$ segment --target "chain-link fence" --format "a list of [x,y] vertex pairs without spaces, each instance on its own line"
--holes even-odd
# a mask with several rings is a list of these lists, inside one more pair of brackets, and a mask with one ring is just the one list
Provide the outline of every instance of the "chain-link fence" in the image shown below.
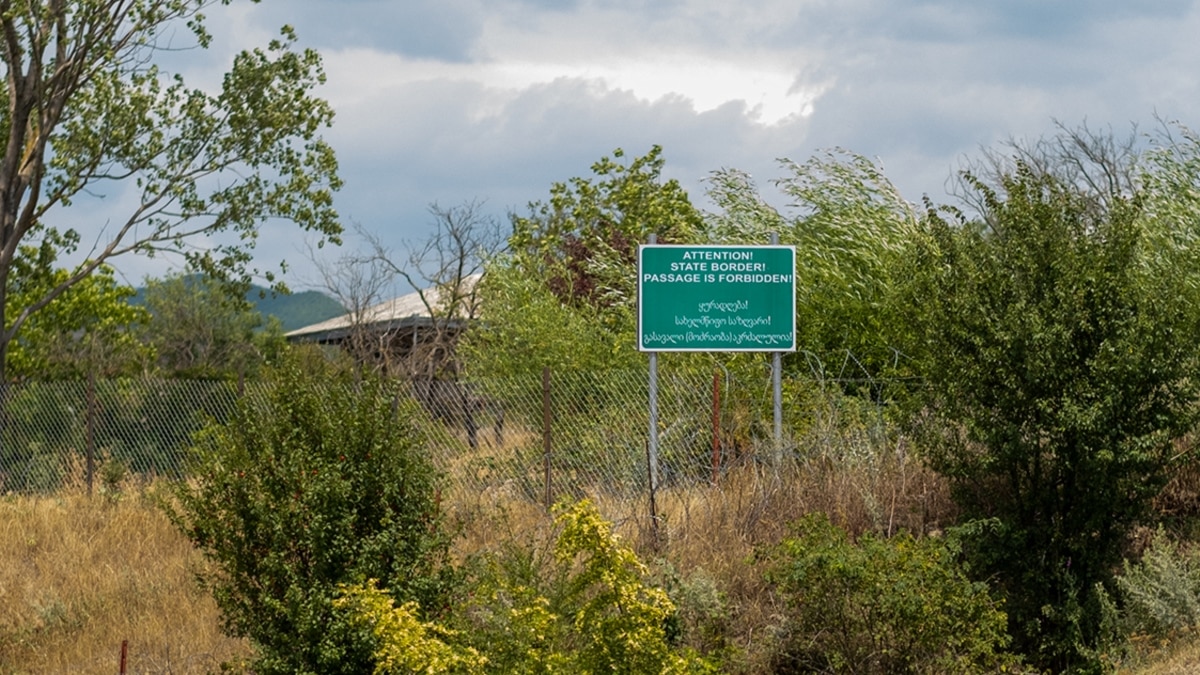
[[[416,405],[397,406],[418,416],[430,460],[444,473],[443,503],[456,518],[479,523],[511,509],[545,513],[546,506],[561,499],[589,497],[619,526],[657,545],[662,522],[673,543],[685,538],[704,545],[733,531],[742,536],[768,536],[780,524],[806,510],[824,509],[883,528],[935,526],[944,500],[936,482],[906,459],[906,443],[885,420],[885,408],[860,395],[845,395],[842,383],[801,378],[783,380],[783,439],[773,438],[772,393],[768,371],[740,380],[719,368],[710,373],[664,368],[660,362],[658,386],[657,490],[650,490],[648,371],[548,373],[528,377],[446,383],[396,383],[396,396],[412,398]],[[12,384],[0,390],[0,493],[49,493],[65,489],[121,490],[134,481],[186,477],[193,436],[207,425],[228,420],[242,398],[266,396],[270,384],[175,380],[119,380]],[[722,522],[718,529],[703,530],[695,523]],[[350,389],[334,395],[354,396]]]
[[91,380],[10,384],[0,389],[0,492],[47,492],[102,480],[117,481],[129,475],[181,477],[191,436],[212,420],[224,420],[237,404],[238,390],[224,382],[171,380]]
[[[561,496],[602,490],[615,495],[646,492],[650,481],[647,448],[649,418],[648,375],[644,370],[615,372],[552,374],[510,379],[400,384],[400,394],[414,398],[425,415],[423,425],[429,432],[431,457],[463,492],[505,489],[541,502]],[[35,382],[8,385],[0,394],[0,492],[41,492],[127,477],[183,476],[192,435],[208,424],[226,420],[240,397],[261,394],[265,384],[163,379]],[[658,480],[661,485],[710,481],[733,463],[749,461],[753,441],[771,427],[769,394],[764,383],[740,387],[725,374],[659,372]]]

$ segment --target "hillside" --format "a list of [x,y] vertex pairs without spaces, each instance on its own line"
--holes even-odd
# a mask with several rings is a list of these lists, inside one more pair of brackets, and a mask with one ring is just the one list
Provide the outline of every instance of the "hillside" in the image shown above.
[[334,299],[318,291],[307,291],[295,292],[289,295],[274,295],[259,287],[254,287],[247,293],[247,298],[264,317],[274,316],[279,319],[285,332],[323,321],[345,313],[345,309]]
[[[269,289],[253,284],[246,294],[246,298],[264,318],[274,316],[279,320],[285,332],[323,321],[344,314],[345,310],[338,301],[319,291],[310,290],[284,295],[273,294]],[[144,289],[139,287],[130,301],[135,304],[142,304]]]

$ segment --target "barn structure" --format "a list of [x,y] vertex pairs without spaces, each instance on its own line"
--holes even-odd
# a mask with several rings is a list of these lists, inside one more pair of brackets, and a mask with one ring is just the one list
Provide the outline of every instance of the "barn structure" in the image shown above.
[[480,275],[472,275],[455,284],[418,291],[286,333],[285,338],[291,343],[314,343],[346,351],[352,358],[378,368],[389,375],[410,381],[413,397],[437,419],[465,431],[470,447],[478,447],[478,432],[481,424],[493,425],[498,444],[503,434],[503,407],[476,392],[471,385],[460,380],[455,348],[459,335],[477,317],[478,304],[476,290]]
[[476,317],[478,306],[476,292],[479,275],[462,278],[460,283],[417,291],[324,321],[290,331],[284,335],[291,343],[313,343],[342,348],[356,358],[379,365],[393,375],[405,375],[415,378],[435,378],[448,367],[453,370],[455,364],[446,362],[453,359],[454,345],[462,331]]

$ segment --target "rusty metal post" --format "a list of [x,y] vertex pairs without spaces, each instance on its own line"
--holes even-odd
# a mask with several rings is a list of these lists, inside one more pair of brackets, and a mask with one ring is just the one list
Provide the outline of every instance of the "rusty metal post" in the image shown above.
[[89,370],[86,386],[85,403],[85,445],[86,467],[86,480],[88,495],[93,494],[93,490],[95,470],[95,431],[97,400],[96,391],[96,381],[94,372]]

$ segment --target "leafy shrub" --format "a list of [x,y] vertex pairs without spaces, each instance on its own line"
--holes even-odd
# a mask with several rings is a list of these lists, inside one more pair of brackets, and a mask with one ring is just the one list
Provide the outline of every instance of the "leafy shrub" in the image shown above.
[[213,592],[229,634],[249,637],[259,650],[258,673],[361,673],[373,670],[375,641],[339,618],[332,605],[339,585],[375,579],[399,602],[418,601],[423,609],[441,610],[449,574],[445,559],[447,541],[440,529],[435,495],[437,476],[421,452],[420,434],[410,421],[418,412],[397,401],[379,381],[358,382],[315,364],[288,363],[282,366],[263,398],[243,399],[229,423],[212,427],[198,438],[198,462],[191,481],[178,487],[176,505],[169,509],[174,521],[211,563],[201,582]]
[[1200,626],[1200,553],[1177,546],[1160,528],[1138,563],[1124,562],[1123,572],[1116,580],[1122,607],[1122,625],[1127,635],[1167,639]]
[[712,665],[692,651],[674,648],[669,639],[669,629],[676,620],[676,608],[663,590],[647,584],[648,571],[632,550],[621,544],[594,506],[586,500],[570,506],[562,504],[556,507],[558,534],[549,559],[540,559],[536,549],[521,549],[493,558],[465,608],[466,631],[475,645],[487,656],[489,673],[689,673],[712,672]]
[[775,672],[861,673],[991,673],[1015,666],[1015,660],[1001,651],[1007,644],[1006,617],[983,584],[970,582],[955,561],[955,547],[950,539],[915,539],[906,533],[885,540],[866,533],[856,543],[822,514],[809,515],[794,526],[794,533],[766,556],[768,578],[787,602],[786,618],[780,632],[774,666]]
[[486,660],[473,648],[456,646],[448,641],[455,634],[435,623],[421,621],[418,617],[419,609],[413,600],[396,607],[392,598],[384,591],[377,588],[373,579],[366,583],[341,587],[339,598],[334,600],[335,609],[350,612],[348,622],[356,628],[369,632],[372,639],[377,640],[375,675],[403,674],[420,672],[433,673],[482,673]]
[[735,647],[728,639],[732,629],[731,609],[728,598],[715,581],[703,569],[697,569],[686,575],[680,574],[673,566],[661,560],[655,573],[660,578],[668,595],[676,607],[677,626],[669,624],[670,634],[678,634],[678,640],[699,653],[720,658],[729,658],[739,656]]
[[[1196,427],[1200,381],[1194,343],[1200,317],[1193,283],[1182,272],[1195,255],[1192,241],[1160,228],[1180,222],[1158,214],[1151,195],[1089,194],[1078,179],[1079,160],[1093,150],[1089,148],[1058,166],[1014,159],[1013,167],[987,181],[963,175],[970,201],[985,217],[970,220],[958,209],[928,210],[911,256],[912,282],[902,294],[913,307],[911,342],[905,349],[923,380],[918,428],[928,434],[921,446],[932,468],[947,478],[966,520],[993,519],[996,525],[963,542],[973,567],[1004,597],[1015,648],[1041,669],[1063,672],[1104,668],[1095,659],[1105,635],[1097,583],[1110,587],[1132,528],[1149,517],[1151,504],[1171,476],[1178,450],[1173,442]],[[1060,147],[1084,148],[1071,139]]]

